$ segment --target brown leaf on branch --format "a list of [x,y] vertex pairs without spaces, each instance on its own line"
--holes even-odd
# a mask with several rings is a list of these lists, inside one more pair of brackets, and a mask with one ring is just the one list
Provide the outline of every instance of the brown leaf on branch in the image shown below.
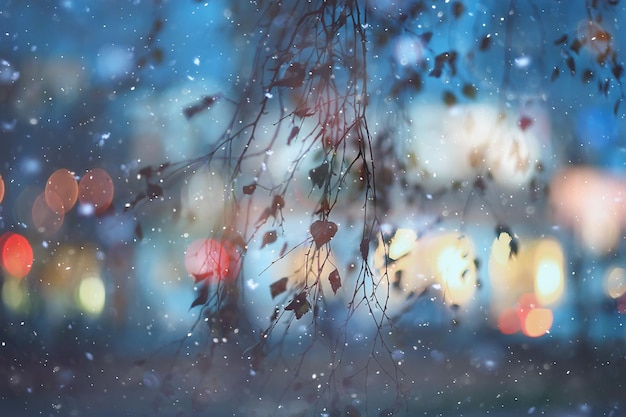
[[334,294],[336,295],[338,289],[341,288],[342,284],[341,283],[341,279],[339,273],[337,269],[334,269],[329,275],[329,280]]
[[317,220],[312,224],[310,228],[310,232],[313,238],[318,249],[325,244],[329,243],[336,233],[338,229],[337,225],[333,222],[321,220]]

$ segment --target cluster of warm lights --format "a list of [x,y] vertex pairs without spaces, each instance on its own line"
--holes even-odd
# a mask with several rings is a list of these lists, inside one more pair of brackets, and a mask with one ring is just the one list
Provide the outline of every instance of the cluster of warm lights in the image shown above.
[[32,207],[32,220],[37,231],[47,236],[51,236],[59,230],[63,224],[65,215],[74,207],[77,201],[81,204],[83,213],[94,213],[98,215],[104,213],[112,203],[114,191],[113,181],[106,171],[99,168],[95,168],[86,172],[78,181],[73,173],[66,169],[59,169],[50,175],[46,183],[45,190],[36,197]]
[[521,241],[517,253],[511,253],[512,237],[507,233],[502,233],[493,241],[489,263],[489,274],[491,279],[493,295],[492,301],[494,314],[497,319],[499,329],[506,334],[513,334],[521,331],[525,336],[538,337],[546,333],[552,325],[553,318],[552,311],[549,307],[557,304],[561,301],[564,291],[565,280],[564,271],[564,256],[561,245],[555,239],[545,238],[534,241]]
[[548,333],[553,323],[553,314],[551,309],[543,307],[540,305],[534,293],[527,293],[520,296],[515,307],[506,309],[501,312],[498,318],[498,327],[503,334],[514,334],[521,331],[525,336],[536,338]]
[[[389,291],[389,304],[391,315],[396,310],[402,310],[404,302],[411,294],[419,294],[429,287],[441,288],[445,302],[449,304],[462,305],[472,300],[476,290],[476,269],[472,244],[468,237],[457,233],[446,233],[429,235],[418,238],[416,232],[410,229],[398,229],[392,237],[388,247],[380,243],[374,255],[374,265],[380,276],[389,278],[390,286],[383,284],[378,286],[379,291],[385,292]],[[387,294],[379,293],[379,299],[385,299]]]

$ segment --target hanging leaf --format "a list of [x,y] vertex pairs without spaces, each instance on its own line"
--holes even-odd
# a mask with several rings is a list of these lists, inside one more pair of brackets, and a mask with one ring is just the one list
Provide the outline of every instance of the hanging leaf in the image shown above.
[[284,277],[276,281],[270,285],[270,290],[272,298],[272,299],[286,291],[287,284],[288,282],[288,277]]
[[566,58],[566,64],[572,76],[575,75],[576,71],[575,61],[574,60],[572,56],[571,55]]
[[270,89],[275,86],[282,87],[290,87],[292,88],[299,87],[303,84],[306,73],[306,68],[304,64],[298,63],[291,63],[285,72],[284,76],[270,85]]
[[283,210],[281,209],[285,207],[285,202],[283,197],[280,195],[274,195],[272,202],[271,208],[272,214],[275,217],[278,211]]
[[306,298],[306,292],[302,292],[297,295],[294,298],[285,308],[286,311],[294,311],[295,315],[296,315],[296,319],[299,319],[311,309],[311,305]]
[[419,35],[419,38],[424,47],[425,46],[430,42],[430,41],[433,35],[433,32],[431,31]]
[[291,131],[288,137],[287,141],[287,145],[290,145],[294,138],[296,138],[300,130],[298,126],[294,126]]
[[484,35],[479,44],[479,50],[481,51],[485,51],[490,48],[491,42],[491,33]]
[[209,290],[208,285],[202,285],[198,291],[198,295],[194,301],[192,303],[190,307],[190,310],[199,305],[205,305],[208,300]]
[[474,85],[470,83],[467,83],[463,85],[462,91],[463,95],[469,99],[475,99],[477,94],[477,89]]
[[337,269],[336,269],[330,273],[328,277],[334,294],[336,295],[337,290],[342,287],[340,275]]
[[199,113],[210,108],[221,96],[220,94],[212,96],[205,96],[200,99],[199,102],[189,106],[184,109],[183,111],[186,119],[190,119]]
[[455,105],[456,103],[457,105],[457,99],[453,92],[447,91],[446,90],[443,94],[443,101],[445,105],[450,107]]
[[564,44],[567,42],[568,36],[567,34],[564,34],[553,42],[555,45]]
[[243,193],[247,195],[249,195],[253,194],[256,189],[256,185],[255,183],[244,186],[243,187]]
[[464,13],[465,9],[465,7],[462,2],[458,1],[454,1],[452,4],[452,10],[453,16],[456,20],[457,19]]
[[558,77],[560,73],[559,69],[556,67],[554,67],[554,68],[551,75],[551,82],[555,81]]
[[366,261],[368,259],[369,253],[369,248],[370,240],[367,238],[363,238],[360,244],[360,252],[362,259]]
[[277,234],[275,230],[273,230],[267,232],[263,234],[261,249],[263,249],[266,245],[274,243],[277,239]]
[[163,191],[162,187],[156,184],[148,183],[147,186],[146,193],[149,199],[156,199],[162,196],[163,195]]
[[326,160],[322,164],[317,167],[310,170],[309,172],[309,176],[311,180],[314,188],[316,185],[321,189],[322,189],[329,176],[329,164]]
[[143,238],[143,233],[141,225],[139,222],[136,222],[135,228],[134,230],[135,236],[139,239],[137,240],[142,240]]
[[313,238],[318,249],[323,245],[329,243],[336,233],[338,229],[337,225],[333,222],[321,220],[317,220],[312,224],[310,228],[310,232]]

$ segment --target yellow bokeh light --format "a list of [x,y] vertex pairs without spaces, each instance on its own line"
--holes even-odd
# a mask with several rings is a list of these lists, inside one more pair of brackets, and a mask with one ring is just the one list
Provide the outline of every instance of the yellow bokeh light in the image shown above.
[[541,305],[550,305],[556,303],[561,299],[564,289],[564,256],[560,244],[556,241],[552,239],[542,239],[534,250],[535,278],[534,286],[536,296]]
[[27,297],[28,295],[23,285],[21,286],[22,280],[10,277],[7,277],[2,286],[2,300],[7,308],[15,312],[23,311],[26,306]]
[[610,297],[615,299],[619,298],[626,293],[626,272],[623,268],[619,267],[614,267],[609,270],[606,276],[605,281],[605,288],[606,292]]
[[78,290],[78,303],[80,308],[85,312],[92,315],[99,315],[104,308],[106,296],[106,292],[104,284],[100,277],[85,277],[80,283]]
[[498,238],[494,239],[492,246],[490,259],[499,264],[504,265],[508,264],[510,260],[510,247],[509,245],[512,239],[508,233],[501,233]]
[[390,259],[396,260],[407,254],[411,251],[414,250],[417,244],[417,236],[416,232],[410,229],[398,229],[394,235],[390,243],[389,248],[389,253],[388,255]]
[[437,261],[438,278],[442,286],[444,293],[444,298],[447,303],[462,304],[471,300],[476,290],[476,274],[474,261],[471,248],[466,238],[459,239],[458,236],[451,235],[448,239],[447,246],[444,246],[438,254]]

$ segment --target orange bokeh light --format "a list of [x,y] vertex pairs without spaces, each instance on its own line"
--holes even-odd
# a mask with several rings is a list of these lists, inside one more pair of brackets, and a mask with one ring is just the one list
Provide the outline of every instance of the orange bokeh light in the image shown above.
[[114,193],[114,187],[112,179],[106,171],[100,168],[96,168],[86,172],[81,179],[78,186],[78,198],[81,204],[93,207],[95,214],[99,215],[105,212],[112,202]]
[[216,240],[208,238],[209,239],[199,239],[192,242],[188,247],[185,256],[185,266],[188,273],[193,276],[196,282],[206,279],[221,280],[228,276],[230,265],[230,259],[227,251],[221,243]]
[[553,314],[551,309],[545,308],[533,308],[527,312],[522,324],[522,331],[526,336],[536,338],[544,335],[549,331],[553,323]]
[[8,274],[16,278],[24,278],[31,270],[34,258],[33,254],[33,250],[27,239],[22,235],[12,232],[5,232],[0,238],[0,261],[3,268]]
[[[76,202],[78,197],[78,184],[73,174],[68,169],[57,169],[48,179],[45,189],[45,200],[49,207],[55,212],[63,211],[65,213],[72,209]],[[59,202],[62,204],[59,206]]]
[[499,313],[497,326],[502,333],[509,335],[517,333],[521,331],[525,336],[536,338],[542,336],[548,332],[552,326],[553,322],[553,313],[551,309],[541,307],[534,293],[524,293],[519,298],[517,304],[514,308],[508,308]]
[[[37,231],[47,236],[50,236],[57,232],[61,227],[64,221],[64,215],[63,204],[58,196],[54,192],[50,193],[45,193],[45,192],[38,195],[33,204],[31,212],[33,223]],[[57,209],[52,208],[57,206]]]

